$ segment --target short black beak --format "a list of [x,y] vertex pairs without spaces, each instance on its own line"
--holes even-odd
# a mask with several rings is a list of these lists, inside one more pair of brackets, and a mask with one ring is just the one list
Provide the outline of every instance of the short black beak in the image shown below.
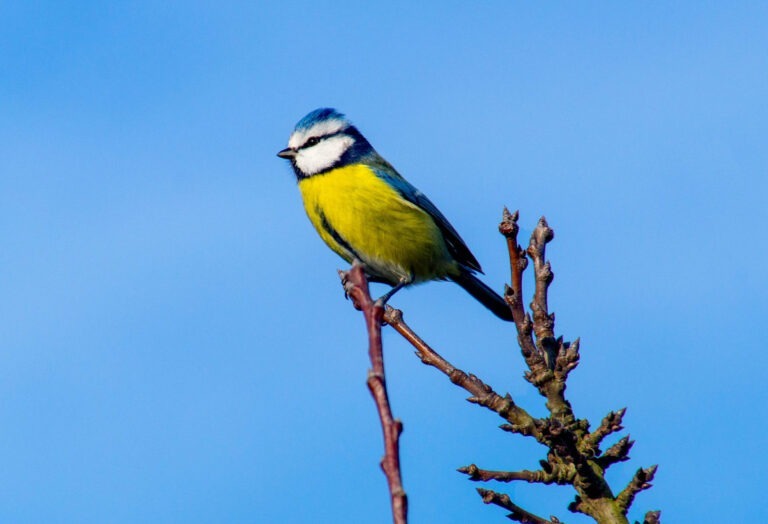
[[289,148],[287,148],[282,150],[277,153],[277,156],[282,158],[292,160],[296,155],[296,151],[293,150]]

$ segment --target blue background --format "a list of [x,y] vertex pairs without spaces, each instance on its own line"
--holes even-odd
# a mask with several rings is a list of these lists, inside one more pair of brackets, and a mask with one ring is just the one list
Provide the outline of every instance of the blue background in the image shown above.
[[[768,7],[762,2],[589,3],[533,5],[516,2],[347,3],[317,2],[182,2],[3,2],[0,10],[0,522],[390,522],[385,480],[377,465],[382,451],[380,428],[365,383],[367,360],[363,321],[342,295],[335,269],[344,264],[322,244],[305,217],[288,163],[275,157],[297,120],[314,107],[332,105],[347,113],[380,152],[440,207],[469,244],[497,290],[509,279],[504,244],[496,229],[503,205],[519,210],[527,234],[544,214],[557,233],[549,252],[556,277],[549,297],[562,335],[582,338],[582,364],[570,379],[568,393],[578,415],[597,422],[608,410],[629,406],[624,425],[637,441],[630,462],[613,467],[608,477],[618,491],[638,467],[661,464],[653,490],[638,495],[631,518],[660,507],[667,522],[765,521],[766,419],[766,199],[768,195]],[[544,448],[496,429],[501,419],[463,401],[464,393],[417,360],[404,340],[387,330],[385,344],[393,410],[406,424],[402,439],[404,476],[413,522],[504,522],[504,511],[481,503],[472,483],[454,469],[473,462],[488,469],[536,468]],[[477,374],[539,416],[545,413],[541,399],[522,378],[524,367],[511,325],[499,322],[454,284],[434,283],[401,292],[393,301],[417,331],[455,365]],[[566,511],[572,488],[515,484],[498,487],[527,509],[574,523],[590,521]]]

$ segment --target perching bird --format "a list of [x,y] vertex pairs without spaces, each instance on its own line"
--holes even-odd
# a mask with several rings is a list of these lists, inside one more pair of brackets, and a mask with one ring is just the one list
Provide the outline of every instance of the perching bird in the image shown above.
[[385,302],[402,287],[431,280],[453,280],[501,319],[512,321],[511,310],[503,299],[473,274],[482,271],[479,263],[454,228],[430,200],[407,181],[382,157],[344,115],[331,108],[322,108],[311,112],[298,122],[289,140],[287,148],[280,151],[277,156],[291,161],[308,217],[326,244],[349,263],[359,259],[371,280],[390,284],[394,287],[379,300]]

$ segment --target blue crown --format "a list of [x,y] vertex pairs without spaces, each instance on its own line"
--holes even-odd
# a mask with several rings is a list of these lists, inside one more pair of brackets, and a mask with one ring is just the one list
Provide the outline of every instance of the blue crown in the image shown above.
[[333,108],[320,108],[311,112],[301,119],[296,125],[295,130],[300,131],[306,130],[308,129],[317,123],[328,120],[336,120],[347,121],[344,115]]

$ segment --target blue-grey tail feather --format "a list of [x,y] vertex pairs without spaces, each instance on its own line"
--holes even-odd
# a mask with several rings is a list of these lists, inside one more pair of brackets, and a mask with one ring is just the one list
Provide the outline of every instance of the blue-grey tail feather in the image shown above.
[[507,321],[513,321],[513,319],[510,307],[502,297],[481,281],[468,270],[464,270],[458,275],[449,278],[459,285],[494,314],[501,319]]

